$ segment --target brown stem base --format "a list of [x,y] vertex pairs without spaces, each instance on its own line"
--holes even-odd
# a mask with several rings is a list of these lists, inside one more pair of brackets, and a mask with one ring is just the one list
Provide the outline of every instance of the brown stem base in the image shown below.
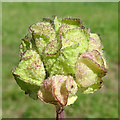
[[63,116],[63,110],[64,112],[63,106],[58,106],[60,107],[56,106],[56,120],[63,120],[61,119],[65,116]]

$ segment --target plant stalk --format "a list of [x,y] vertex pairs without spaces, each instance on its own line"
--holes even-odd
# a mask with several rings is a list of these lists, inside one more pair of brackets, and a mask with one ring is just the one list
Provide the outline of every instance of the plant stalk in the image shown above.
[[63,110],[64,112],[63,106],[56,106],[56,120],[62,120],[64,116],[63,115]]

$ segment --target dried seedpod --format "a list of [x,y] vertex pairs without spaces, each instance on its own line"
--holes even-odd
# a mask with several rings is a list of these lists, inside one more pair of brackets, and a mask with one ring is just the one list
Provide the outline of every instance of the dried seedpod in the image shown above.
[[82,24],[82,20],[75,18],[58,18],[55,15],[52,19],[44,18],[42,22],[38,22],[33,24],[29,27],[29,31],[27,35],[23,38],[19,47],[21,56],[20,61],[17,67],[12,70],[12,73],[16,81],[21,88],[21,89],[25,91],[25,94],[29,94],[30,97],[34,99],[38,99],[38,98],[44,102],[56,105],[57,113],[57,118],[61,116],[63,110],[63,106],[66,106],[72,104],[78,99],[76,94],[78,90],[85,94],[93,93],[102,87],[103,83],[102,77],[106,75],[107,71],[107,67],[106,62],[103,51],[103,47],[101,43],[101,39],[99,35],[95,33],[91,33],[89,28],[85,28]]

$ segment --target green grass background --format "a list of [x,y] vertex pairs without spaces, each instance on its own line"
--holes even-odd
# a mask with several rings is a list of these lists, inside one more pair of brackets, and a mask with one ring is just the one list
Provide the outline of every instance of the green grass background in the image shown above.
[[19,87],[16,83],[11,73],[11,69],[17,65],[19,61],[19,50],[18,48],[21,41],[20,40],[28,31],[29,25],[41,20],[46,17],[51,17],[52,15],[56,15],[59,17],[75,17],[80,18],[83,22],[85,26],[91,28],[91,32],[100,33],[104,47],[104,51],[106,56],[109,68],[107,76],[104,77],[104,87],[100,90],[94,94],[86,95],[78,93],[78,98],[76,102],[72,105],[65,108],[65,117],[76,118],[113,118],[118,117],[118,58],[118,3],[80,3],[82,2],[74,3],[75,2],[63,3],[58,2],[54,3],[53,2],[49,3],[41,3],[43,2],[35,3],[24,3],[17,3],[2,3],[2,111],[3,117],[12,118],[16,117],[19,118],[52,118],[56,115],[54,106],[49,104],[44,103],[39,100],[35,101],[30,98],[26,95],[24,93]]

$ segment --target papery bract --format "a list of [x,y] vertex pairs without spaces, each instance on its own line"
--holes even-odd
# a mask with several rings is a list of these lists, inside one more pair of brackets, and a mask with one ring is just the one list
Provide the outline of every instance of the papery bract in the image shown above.
[[107,70],[107,66],[103,51],[103,47],[101,43],[101,39],[99,35],[95,33],[91,33],[89,28],[85,28],[82,24],[82,20],[75,18],[65,18],[61,19],[54,16],[53,19],[44,18],[42,22],[38,22],[33,24],[29,27],[29,32],[22,40],[20,46],[20,54],[21,56],[19,64],[12,72],[18,84],[25,93],[28,93],[31,98],[35,99],[40,98],[44,102],[53,104],[57,106],[64,106],[72,104],[76,101],[77,97],[76,93],[79,89],[83,94],[93,93],[102,87],[103,83],[102,77],[106,76]]

